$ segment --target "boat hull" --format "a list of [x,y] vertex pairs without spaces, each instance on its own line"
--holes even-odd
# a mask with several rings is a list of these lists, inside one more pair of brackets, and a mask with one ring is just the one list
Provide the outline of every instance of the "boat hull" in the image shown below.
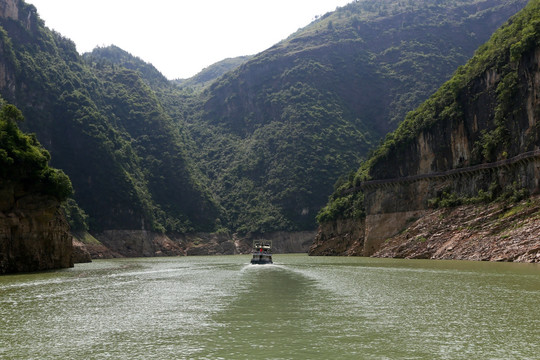
[[260,265],[267,264],[273,264],[272,260],[272,256],[268,255],[255,255],[254,253],[252,260],[251,259],[251,264],[256,264]]

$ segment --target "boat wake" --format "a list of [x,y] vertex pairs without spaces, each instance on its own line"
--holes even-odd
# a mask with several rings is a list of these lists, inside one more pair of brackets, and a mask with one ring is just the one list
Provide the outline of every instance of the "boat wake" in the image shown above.
[[290,270],[287,266],[280,264],[276,264],[276,263],[260,265],[261,264],[251,264],[251,263],[243,266],[240,271],[242,272],[249,271],[264,271],[272,269],[277,269]]

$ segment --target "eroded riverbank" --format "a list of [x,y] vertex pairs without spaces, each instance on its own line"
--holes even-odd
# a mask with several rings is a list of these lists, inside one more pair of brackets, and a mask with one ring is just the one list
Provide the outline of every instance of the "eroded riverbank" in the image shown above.
[[[452,208],[432,209],[420,212],[415,216],[402,220],[406,225],[398,229],[396,233],[380,243],[378,248],[372,256],[381,257],[420,259],[471,260],[521,262],[540,262],[540,197],[536,196],[518,203],[498,203],[460,206]],[[364,253],[365,247],[364,234],[365,222],[348,220],[322,226],[310,251],[310,255],[337,255],[360,256]]]

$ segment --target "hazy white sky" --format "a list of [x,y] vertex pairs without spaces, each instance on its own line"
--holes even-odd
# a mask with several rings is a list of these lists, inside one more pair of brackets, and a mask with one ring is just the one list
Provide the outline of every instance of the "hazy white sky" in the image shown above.
[[26,2],[35,5],[40,16],[48,27],[53,29],[75,42],[80,53],[88,52],[97,46],[107,46],[113,44],[154,65],[169,79],[190,77],[205,67],[225,58],[255,54],[270,47],[302,27],[307,25],[318,15],[322,15],[348,3],[353,0],[151,0],[26,0]]

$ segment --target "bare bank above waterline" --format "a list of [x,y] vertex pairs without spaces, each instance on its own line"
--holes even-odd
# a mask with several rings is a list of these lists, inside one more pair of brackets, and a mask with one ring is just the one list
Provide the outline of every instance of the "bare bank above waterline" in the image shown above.
[[82,252],[87,251],[92,259],[124,257],[147,257],[201,255],[221,255],[250,254],[252,240],[263,239],[272,240],[274,253],[306,253],[313,242],[316,232],[312,231],[290,232],[276,232],[261,234],[251,234],[243,236],[226,234],[208,233],[180,234],[163,234],[142,230],[111,230],[95,235],[95,238],[84,233],[75,234],[74,246]]
[[[406,219],[404,228],[396,229],[395,233],[380,244],[380,248],[371,255],[375,257],[386,257],[416,259],[446,259],[491,261],[540,262],[540,195],[518,203],[496,203],[481,205],[466,205],[453,208],[433,209],[420,212]],[[364,238],[365,220],[345,220],[321,226],[315,242],[310,249],[310,255],[341,255],[358,256],[364,253]]]

